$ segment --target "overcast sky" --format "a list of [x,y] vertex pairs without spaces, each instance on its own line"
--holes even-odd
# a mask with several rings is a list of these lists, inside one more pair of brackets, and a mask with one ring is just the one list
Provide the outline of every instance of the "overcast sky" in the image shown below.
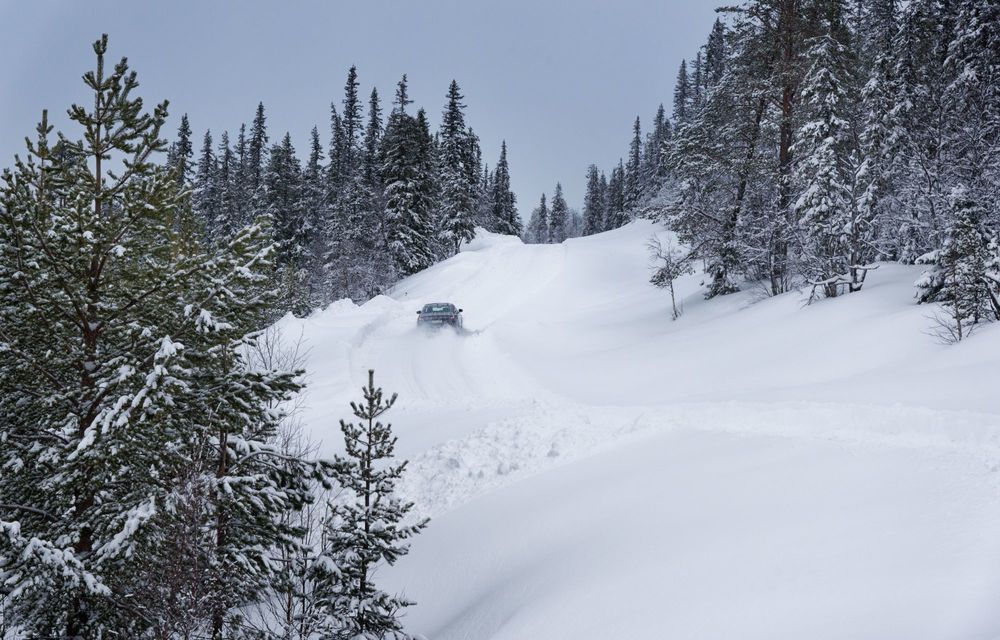
[[86,98],[80,76],[94,64],[90,44],[104,32],[110,33],[110,58],[127,56],[141,83],[140,92],[149,105],[166,97],[171,102],[171,137],[181,113],[188,113],[198,145],[206,127],[216,135],[251,119],[258,100],[265,103],[272,142],[288,131],[301,155],[310,129],[317,124],[327,144],[330,101],[341,101],[347,69],[356,64],[365,98],[374,85],[388,102],[402,73],[409,74],[411,96],[438,124],[449,80],[457,79],[467,99],[467,120],[482,138],[485,161],[495,165],[502,139],[507,139],[513,184],[522,217],[526,217],[541,195],[562,181],[570,206],[581,206],[586,166],[594,162],[607,169],[626,151],[635,115],[647,125],[660,101],[669,106],[677,64],[704,43],[714,18],[715,0],[497,0],[482,2],[452,0],[258,1],[186,0],[114,2],[102,0],[0,0],[3,18],[0,22],[0,167],[9,166],[45,107],[59,128],[65,127],[65,108]]

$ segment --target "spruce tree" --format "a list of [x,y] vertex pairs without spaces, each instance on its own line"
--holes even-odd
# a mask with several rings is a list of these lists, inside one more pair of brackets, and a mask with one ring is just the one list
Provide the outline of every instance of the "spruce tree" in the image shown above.
[[926,272],[917,283],[921,302],[939,302],[945,314],[937,317],[939,337],[948,342],[957,342],[967,338],[977,325],[992,320],[1000,320],[1000,307],[998,303],[995,255],[992,251],[989,235],[985,223],[985,210],[982,205],[972,199],[967,189],[959,188],[952,194],[953,222],[949,227],[943,249],[924,256],[920,261],[934,263],[933,268]]
[[605,230],[612,230],[622,226],[628,222],[628,217],[626,209],[625,191],[626,187],[626,176],[624,167],[620,159],[617,167],[613,170],[608,185],[607,208],[605,218]]
[[548,242],[556,244],[562,242],[568,237],[569,215],[568,207],[564,197],[561,184],[557,183],[551,203],[551,207],[549,211],[549,227]]
[[643,184],[641,172],[641,149],[642,145],[640,120],[637,115],[633,127],[633,136],[630,144],[628,160],[625,170],[624,201],[624,208],[631,216],[639,209],[642,204],[644,194],[642,190]]
[[673,106],[673,120],[676,127],[687,123],[689,118],[690,106],[690,82],[688,77],[686,60],[682,60],[678,72],[674,87]]
[[427,156],[420,123],[401,108],[392,112],[384,137],[382,174],[386,185],[386,229],[388,248],[398,273],[405,276],[429,267],[435,261],[431,241],[433,234],[431,200],[428,193],[427,176],[431,170],[431,159]]
[[506,142],[502,141],[500,158],[493,176],[491,187],[491,217],[493,225],[493,231],[506,235],[520,236],[523,231],[522,225],[517,211],[515,194],[511,190],[509,169]]
[[220,200],[221,192],[218,175],[219,169],[211,133],[208,129],[204,135],[202,148],[199,157],[194,182],[194,209],[202,227],[206,232],[206,238],[210,239],[220,226],[221,210],[221,204]]
[[[806,120],[800,128],[793,152],[798,158],[793,178],[799,194],[795,207],[805,239],[802,258],[807,277],[814,282],[827,281],[837,276],[849,276],[849,289],[854,291],[860,288],[864,271],[857,270],[863,261],[866,241],[871,232],[871,221],[862,219],[854,191],[858,164],[855,129],[852,119],[851,94],[857,95],[849,69],[848,48],[837,40],[838,25],[827,19],[823,34],[812,39],[807,59],[812,63],[803,83],[803,109]],[[825,294],[831,298],[838,293],[837,284],[825,284]]]
[[463,98],[457,82],[453,80],[449,87],[440,133],[441,138],[440,151],[440,218],[438,222],[440,239],[450,254],[457,254],[462,242],[473,239],[475,226],[475,211],[478,176],[478,169],[473,170],[474,145],[465,124]]
[[333,113],[336,128],[330,161],[332,178],[336,182],[330,185],[331,200],[330,219],[328,223],[328,271],[333,279],[332,288],[342,296],[355,300],[364,300],[374,295],[377,284],[372,280],[377,228],[377,221],[371,209],[372,197],[364,177],[364,127],[361,102],[358,91],[359,84],[356,66],[351,66],[345,84],[340,118]]
[[246,179],[247,198],[251,208],[250,219],[254,218],[262,211],[263,205],[262,201],[267,158],[267,144],[269,140],[266,129],[266,118],[263,104],[259,102],[251,127],[247,150]]
[[720,19],[716,19],[705,47],[704,72],[706,87],[711,88],[720,82],[726,66],[726,56],[725,27]]
[[601,179],[599,171],[596,165],[589,165],[587,177],[587,184],[584,202],[584,219],[583,236],[591,235],[603,231],[605,227],[604,218],[604,205],[601,190]]
[[549,231],[548,208],[546,202],[546,195],[542,193],[539,206],[534,209],[529,220],[529,224],[525,230],[525,241],[529,243],[540,244],[547,244],[550,240]]
[[234,231],[242,228],[251,222],[251,217],[249,196],[250,192],[249,181],[249,156],[245,125],[241,123],[234,152],[236,163],[232,186],[234,206],[232,211],[229,215],[231,222],[231,227]]
[[640,173],[641,190],[644,194],[655,196],[667,181],[668,173],[667,148],[671,135],[670,122],[666,117],[664,105],[660,104],[653,120],[652,131],[647,135],[642,157]]
[[702,106],[705,89],[705,78],[703,71],[702,53],[699,50],[692,65],[692,72],[689,77],[690,85],[689,91],[691,103],[690,107],[691,114],[692,118]]
[[[375,572],[383,564],[391,565],[408,552],[408,540],[427,526],[427,519],[405,525],[407,517],[414,504],[402,501],[396,494],[396,484],[406,467],[406,462],[397,463],[393,457],[397,439],[390,424],[379,420],[395,403],[397,395],[386,398],[381,389],[374,386],[374,371],[369,371],[368,383],[362,390],[362,401],[350,404],[357,423],[341,420],[340,425],[345,440],[345,455],[336,460],[334,475],[343,497],[332,502],[325,528],[326,547],[316,572],[319,601],[331,620],[331,638],[346,640],[378,640],[402,637],[401,610],[414,603],[381,590],[374,582]],[[327,567],[337,567],[336,573]]]
[[231,146],[228,132],[223,130],[217,150],[218,169],[216,178],[218,193],[218,211],[214,226],[211,230],[213,242],[231,239],[238,228],[238,195],[235,184],[236,174],[238,169],[236,157]]
[[177,134],[177,138],[170,148],[167,159],[167,166],[173,170],[178,181],[183,186],[191,185],[193,173],[193,151],[192,132],[187,114],[183,114],[181,118]]
[[324,256],[327,250],[325,230],[326,210],[326,186],[323,150],[317,126],[312,128],[310,136],[310,153],[303,173],[300,204],[304,221],[303,231],[306,241],[304,248],[303,265],[308,271],[308,306],[314,310],[330,301],[328,293],[324,285],[328,280],[324,265]]

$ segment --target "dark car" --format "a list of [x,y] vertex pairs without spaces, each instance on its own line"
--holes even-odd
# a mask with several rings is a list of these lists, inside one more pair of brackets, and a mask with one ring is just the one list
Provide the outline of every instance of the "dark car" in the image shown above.
[[418,327],[438,327],[448,325],[457,328],[462,328],[463,324],[462,312],[463,310],[450,303],[431,303],[424,306],[421,310],[417,311],[418,317],[417,323]]

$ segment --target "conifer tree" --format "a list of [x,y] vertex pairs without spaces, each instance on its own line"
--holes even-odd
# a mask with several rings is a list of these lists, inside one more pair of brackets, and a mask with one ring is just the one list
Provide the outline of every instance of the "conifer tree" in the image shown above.
[[427,155],[420,123],[413,117],[405,113],[405,106],[400,105],[392,113],[385,133],[383,149],[384,162],[382,172],[386,185],[386,217],[388,248],[399,275],[408,275],[428,267],[435,261],[431,242],[433,233],[431,217],[431,200],[428,192],[427,175],[431,170],[431,158]]
[[344,148],[345,148],[343,127],[335,104],[331,103],[330,110],[330,146],[328,155],[327,176],[327,197],[328,203],[331,207],[335,204],[342,185],[342,173]]
[[628,160],[625,170],[624,199],[624,209],[632,215],[641,206],[644,194],[642,190],[643,182],[641,172],[641,151],[642,145],[640,120],[637,115],[633,127],[633,136],[630,144]]
[[556,188],[551,203],[551,207],[549,211],[549,227],[548,242],[555,244],[561,243],[568,237],[570,220],[568,207],[564,197],[561,184],[557,183]]
[[601,189],[601,178],[597,165],[589,165],[587,177],[587,184],[584,202],[584,210],[583,214],[584,220],[583,235],[587,236],[603,231],[605,227],[604,218],[604,204]]
[[237,161],[230,144],[229,133],[223,130],[217,150],[218,168],[217,174],[218,204],[217,218],[214,226],[211,230],[213,242],[233,237],[238,227],[238,194],[236,190],[235,179],[238,168]]
[[705,78],[703,71],[702,53],[699,50],[692,65],[692,72],[689,77],[690,84],[689,93],[691,102],[690,107],[690,116],[694,116],[702,106],[705,88]]
[[333,112],[336,128],[330,161],[332,178],[336,181],[330,185],[332,202],[328,227],[328,270],[333,279],[332,288],[343,296],[356,300],[362,300],[372,296],[377,288],[373,275],[374,244],[377,232],[375,216],[370,208],[372,201],[363,172],[364,148],[362,107],[358,91],[359,84],[356,66],[351,66],[345,83],[342,114],[338,119]]
[[539,206],[533,210],[527,227],[525,231],[525,241],[529,243],[541,244],[545,244],[550,241],[549,228],[549,218],[548,208],[546,202],[546,195],[543,193],[541,197]]
[[230,216],[233,230],[242,228],[251,222],[251,217],[249,195],[250,191],[249,182],[249,156],[245,124],[241,124],[234,153],[237,164],[233,180],[234,209]]
[[[839,26],[827,19],[824,33],[812,39],[807,57],[811,65],[803,84],[803,109],[806,120],[801,127],[793,151],[798,157],[794,177],[799,194],[795,207],[800,216],[799,224],[805,236],[802,259],[808,277],[816,283],[851,273],[849,287],[852,292],[860,288],[864,271],[857,268],[863,264],[873,221],[861,218],[855,192],[859,167],[851,101],[853,79],[849,73],[848,47],[836,40]],[[838,289],[834,282],[824,286],[828,297],[836,296]]]
[[668,175],[668,145],[671,135],[670,122],[666,117],[664,105],[660,104],[653,120],[652,131],[647,135],[642,157],[640,173],[641,191],[645,194],[655,196],[666,182]]
[[605,218],[605,230],[612,230],[622,226],[628,222],[625,197],[626,177],[624,167],[620,159],[618,165],[612,172],[608,185],[607,208]]
[[[383,564],[391,565],[408,552],[408,540],[427,526],[427,519],[409,525],[404,523],[414,504],[399,500],[395,487],[407,464],[394,462],[394,450],[397,439],[393,434],[391,424],[379,421],[396,401],[396,393],[386,399],[381,389],[374,386],[374,371],[369,371],[368,384],[362,389],[363,400],[350,404],[357,423],[341,420],[340,425],[345,440],[345,455],[336,460],[334,476],[344,494],[343,498],[332,502],[325,530],[327,546],[317,568],[319,603],[331,619],[332,638],[340,640],[375,640],[402,637],[401,610],[414,603],[381,590],[374,582],[375,572]],[[336,573],[328,571],[327,567],[337,567]]]
[[478,177],[478,168],[473,168],[473,143],[465,124],[463,97],[457,83],[453,80],[450,84],[440,132],[441,137],[440,152],[440,219],[438,223],[440,239],[450,254],[457,254],[462,242],[470,240],[474,237],[476,196]]
[[193,150],[192,133],[187,114],[183,114],[181,118],[176,141],[172,144],[167,156],[167,166],[173,170],[179,183],[184,186],[190,185],[193,174]]
[[247,150],[246,178],[248,183],[244,186],[248,192],[248,200],[252,209],[251,218],[259,214],[263,206],[262,202],[267,156],[267,144],[269,140],[266,129],[266,118],[263,104],[259,103],[251,127]]
[[705,47],[704,75],[706,88],[711,88],[720,82],[725,69],[726,59],[725,27],[720,19],[716,19]]
[[517,211],[515,194],[511,190],[509,169],[506,142],[502,140],[501,153],[493,177],[491,186],[491,217],[494,231],[505,235],[520,236],[523,231],[522,224]]
[[194,187],[195,191],[193,201],[196,214],[203,229],[209,234],[205,237],[210,237],[220,225],[221,212],[220,207],[220,186],[218,180],[218,174],[219,170],[212,138],[210,130],[206,130],[194,180]]
[[[243,609],[258,598],[279,571],[271,559],[279,550],[299,546],[296,528],[283,524],[282,515],[312,501],[312,482],[325,483],[329,466],[280,455],[271,446],[282,404],[299,386],[294,372],[248,369],[243,358],[263,320],[268,300],[261,295],[270,268],[264,228],[252,225],[212,255],[200,248],[198,237],[179,239],[170,223],[190,215],[189,202],[170,171],[153,160],[167,145],[158,135],[167,115],[165,102],[146,114],[134,92],[139,84],[124,59],[110,70],[104,64],[107,36],[94,43],[98,66],[83,79],[94,95],[95,110],[73,105],[69,118],[84,131],[81,142],[60,135],[59,152],[51,146],[45,112],[27,159],[4,173],[0,199],[0,337],[5,356],[0,366],[0,537],[0,598],[16,624],[33,637],[87,638],[120,637],[236,637]],[[182,604],[183,620],[169,616]]]
[[688,77],[686,60],[682,60],[681,64],[679,68],[674,88],[673,107],[673,119],[675,126],[686,124],[689,118],[690,104],[690,81]]
[[985,209],[971,198],[967,189],[959,188],[952,195],[953,221],[948,230],[945,243],[942,249],[923,257],[920,261],[935,264],[917,283],[921,302],[939,302],[945,313],[937,318],[940,337],[948,342],[957,342],[967,338],[977,325],[992,320],[1000,320],[996,259],[985,224]]
[[301,207],[304,220],[303,230],[306,241],[304,248],[303,264],[308,272],[308,305],[310,309],[315,309],[330,301],[324,285],[328,280],[324,265],[324,256],[327,251],[327,239],[324,232],[326,216],[325,169],[323,165],[323,150],[317,126],[312,128],[310,136],[310,154],[303,173],[301,192]]

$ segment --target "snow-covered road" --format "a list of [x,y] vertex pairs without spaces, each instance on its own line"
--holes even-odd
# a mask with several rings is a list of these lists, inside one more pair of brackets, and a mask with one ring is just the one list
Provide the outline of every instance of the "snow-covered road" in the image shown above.
[[[436,640],[522,638],[1000,638],[1000,327],[989,327],[959,346],[938,345],[927,333],[929,309],[914,306],[911,286],[920,268],[883,265],[859,294],[806,306],[797,292],[769,299],[750,291],[707,302],[700,299],[696,274],[678,283],[686,314],[671,323],[666,294],[649,286],[646,241],[655,230],[650,223],[635,223],[617,231],[553,246],[525,246],[515,239],[482,235],[459,255],[400,283],[391,293],[359,307],[341,302],[307,319],[281,321],[285,339],[303,338],[311,371],[303,418],[312,436],[333,452],[339,440],[338,423],[372,367],[378,384],[401,397],[390,418],[399,437],[398,453],[412,460],[403,489],[433,521],[405,559],[380,575],[419,603],[406,615],[409,630]],[[448,300],[463,307],[469,335],[417,332],[414,313],[423,303]]]

